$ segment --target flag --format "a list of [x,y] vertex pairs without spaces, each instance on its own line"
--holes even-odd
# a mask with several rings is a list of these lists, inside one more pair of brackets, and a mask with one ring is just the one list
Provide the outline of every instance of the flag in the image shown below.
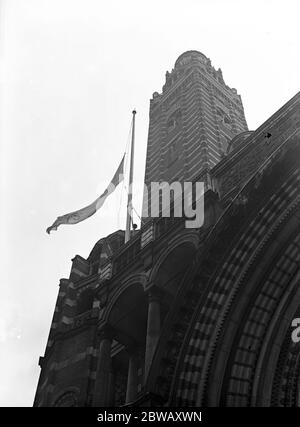
[[124,178],[124,161],[125,155],[124,155],[117,170],[114,175],[110,183],[106,189],[94,202],[87,206],[79,210],[58,217],[55,221],[51,226],[46,229],[47,233],[50,234],[50,231],[55,230],[62,224],[75,224],[84,220],[88,218],[93,215],[96,211],[100,209],[104,203],[107,197],[114,191],[117,186]]

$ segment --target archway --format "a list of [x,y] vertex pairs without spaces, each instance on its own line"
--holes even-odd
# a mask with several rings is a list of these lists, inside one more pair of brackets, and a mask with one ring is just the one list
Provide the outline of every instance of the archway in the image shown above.
[[121,406],[129,403],[137,399],[138,393],[142,391],[144,379],[144,360],[145,344],[147,324],[147,300],[142,284],[136,283],[129,286],[117,297],[112,306],[107,319],[113,331],[113,337],[111,349],[110,404],[113,406]]

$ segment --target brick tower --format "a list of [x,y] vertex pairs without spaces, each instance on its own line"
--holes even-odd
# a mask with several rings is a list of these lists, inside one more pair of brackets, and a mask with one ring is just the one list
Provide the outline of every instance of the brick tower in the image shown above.
[[225,83],[220,68],[216,71],[207,57],[198,51],[188,51],[179,56],[172,71],[166,73],[166,81],[161,94],[155,92],[150,102],[150,116],[145,178],[145,184],[158,180],[172,182],[176,180],[181,181],[190,181],[199,176],[199,172],[205,172],[218,163],[226,151],[229,141],[236,135],[244,131],[248,130],[241,99],[236,90],[228,87]]
[[161,93],[155,92],[150,102],[150,114],[145,176],[145,181],[148,191],[144,196],[143,218],[150,216],[150,186],[151,182],[166,182],[203,181],[207,186],[208,180],[208,171],[219,162],[226,152],[230,141],[235,135],[248,130],[241,99],[236,90],[227,86],[224,81],[221,69],[215,70],[209,58],[197,51],[188,51],[179,56],[172,71],[166,73],[166,80]]

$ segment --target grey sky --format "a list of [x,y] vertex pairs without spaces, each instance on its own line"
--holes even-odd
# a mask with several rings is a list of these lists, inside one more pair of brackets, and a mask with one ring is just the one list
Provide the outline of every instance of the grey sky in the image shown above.
[[[222,69],[225,82],[241,94],[249,127],[254,130],[299,90],[300,59],[299,54],[299,9],[297,1],[185,0],[136,1],[66,0],[1,0],[0,32],[1,77],[0,116],[0,191],[1,263],[2,267],[0,313],[0,406],[31,406],[39,374],[38,359],[44,352],[58,289],[59,278],[68,276],[73,256],[78,253],[86,258],[98,239],[119,228],[123,228],[125,221],[120,204],[124,205],[125,193],[119,188],[106,202],[103,208],[88,220],[74,226],[62,226],[48,237],[45,231],[56,217],[85,206],[94,200],[105,189],[121,159],[128,137],[132,109],[137,108],[136,159],[135,180],[142,182],[147,136],[149,99],[154,91],[160,91],[164,81],[165,72],[172,69],[177,58],[182,52],[192,49],[199,50],[211,59],[214,66]],[[139,194],[134,197],[135,207],[140,211],[141,198]]]

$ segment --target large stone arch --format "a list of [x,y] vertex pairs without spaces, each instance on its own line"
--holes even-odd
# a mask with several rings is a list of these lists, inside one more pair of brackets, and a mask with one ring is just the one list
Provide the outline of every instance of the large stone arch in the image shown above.
[[[272,196],[271,201],[275,207],[277,212],[271,211],[269,205],[265,203],[264,209],[257,212],[258,215],[253,223],[248,224],[248,232],[239,238],[239,243],[235,245],[219,273],[214,275],[213,280],[210,284],[208,292],[205,296],[205,303],[200,302],[194,316],[192,327],[186,336],[177,367],[176,378],[173,384],[173,396],[171,393],[171,402],[183,405],[206,404],[213,403],[208,400],[209,374],[217,342],[223,331],[223,325],[235,296],[234,287],[240,284],[247,269],[245,268],[249,263],[249,254],[253,253],[253,261],[260,251],[255,254],[253,247],[256,240],[263,244],[267,237],[266,235],[267,228],[273,226],[275,221],[274,214],[282,214],[282,218],[288,214],[287,201],[286,197],[296,197],[295,191],[299,188],[299,176],[294,175],[291,179],[294,183],[294,188],[290,187],[290,192],[288,196],[288,182],[286,178],[286,187],[281,189],[281,198],[278,191],[278,202]],[[222,348],[219,348],[220,358],[222,355]],[[215,381],[220,384],[220,377]]]
[[[272,197],[282,185],[286,184],[289,178],[295,181],[295,186],[299,189],[299,178],[294,173],[298,165],[297,159],[300,151],[297,146],[293,149],[280,151],[266,162],[267,166],[251,178],[234,199],[218,222],[212,229],[200,230],[200,246],[195,256],[191,267],[183,279],[172,308],[165,322],[153,360],[147,384],[147,390],[156,393],[171,405],[195,405],[200,377],[199,372],[206,374],[210,368],[210,356],[214,346],[214,341],[210,341],[212,329],[216,327],[218,318],[238,272],[242,270],[246,260],[241,260],[241,254],[245,258],[255,242],[255,238],[263,239],[267,226],[266,217],[272,225],[275,215],[285,210],[287,192],[282,192],[283,200],[276,207],[276,211],[270,211],[263,215],[263,210],[271,208],[265,201]],[[203,360],[208,355],[208,364],[204,370]],[[248,232],[248,239],[243,235]],[[207,385],[204,378],[203,383]]]
[[[277,242],[277,249],[284,247],[281,251],[281,255],[276,254],[275,240],[270,236],[270,247],[265,246],[263,258],[258,256],[251,267],[251,272],[245,275],[233,300],[224,304],[224,312],[219,316],[225,318],[211,336],[215,343],[210,345],[211,350],[207,356],[206,373],[206,381],[201,381],[196,402],[211,406],[259,406],[263,404],[267,406],[267,394],[271,392],[270,377],[267,382],[261,380],[266,373],[265,368],[269,369],[275,363],[277,351],[282,340],[280,340],[280,331],[287,326],[288,309],[286,305],[291,304],[292,314],[300,303],[299,292],[294,281],[289,286],[289,273],[280,266],[290,260],[290,269],[293,265],[293,275],[297,275],[297,264],[300,258],[300,251],[296,254],[300,238],[299,233],[299,227],[294,229],[288,222],[285,227],[282,227],[281,238],[286,234],[286,242]],[[295,243],[291,236],[294,232],[299,234]],[[270,351],[272,343],[276,343],[272,353]],[[271,353],[273,358],[268,359]],[[260,392],[264,389],[263,396]],[[275,333],[278,327],[279,332]]]
[[129,346],[136,343],[141,345],[145,341],[146,335],[147,318],[148,300],[143,287],[140,283],[134,282],[122,290],[122,291],[114,301],[114,303],[107,314],[107,323],[116,331],[115,334],[119,342]]
[[99,355],[98,360],[98,374],[99,381],[96,380],[94,396],[96,394],[96,399],[93,404],[96,406],[121,406],[135,399],[138,391],[138,386],[141,386],[143,378],[144,357],[147,325],[148,302],[147,295],[144,289],[147,281],[147,276],[141,273],[132,275],[125,280],[121,282],[108,301],[106,306],[102,308],[103,312],[100,315],[98,326]]

